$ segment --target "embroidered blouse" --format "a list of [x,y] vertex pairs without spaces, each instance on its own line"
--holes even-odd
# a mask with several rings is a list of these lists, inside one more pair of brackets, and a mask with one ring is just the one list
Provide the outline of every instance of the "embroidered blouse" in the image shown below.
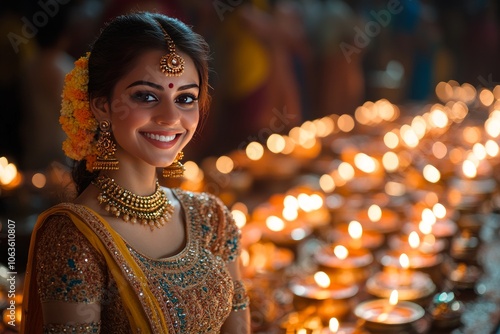
[[[187,240],[185,248],[175,256],[163,259],[151,259],[128,246],[131,255],[146,277],[148,286],[158,301],[167,323],[169,333],[219,333],[222,325],[231,311],[246,308],[248,300],[240,281],[234,283],[225,264],[235,260],[240,251],[239,244],[240,233],[229,211],[217,197],[204,193],[193,193],[177,189],[173,189],[183,208],[186,219]],[[41,301],[60,301],[74,303],[99,303],[101,307],[101,322],[81,324],[71,329],[76,333],[134,333],[128,322],[125,310],[118,291],[119,287],[113,278],[101,254],[95,250],[91,244],[66,215],[60,214],[50,216],[40,232],[36,253],[36,277]],[[57,331],[61,325],[47,324],[45,332]],[[73,205],[75,211],[86,211],[85,207]]]

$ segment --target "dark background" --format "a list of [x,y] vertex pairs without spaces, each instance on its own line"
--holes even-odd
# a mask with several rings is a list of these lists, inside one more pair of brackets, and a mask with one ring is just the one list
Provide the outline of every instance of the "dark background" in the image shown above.
[[[208,156],[224,154],[274,130],[284,132],[304,121],[332,114],[354,114],[355,109],[365,101],[386,98],[397,104],[424,104],[435,100],[434,88],[439,81],[455,80],[459,83],[467,82],[476,87],[492,87],[500,83],[499,48],[500,38],[498,1],[437,1],[395,0],[373,1],[329,1],[325,0],[253,1],[222,0],[210,1],[152,1],[52,0],[24,1],[2,1],[0,5],[0,156],[4,156],[27,176],[52,166],[49,178],[61,177],[57,170],[69,167],[70,163],[62,154],[60,127],[58,123],[60,96],[65,73],[71,70],[73,61],[86,52],[104,23],[114,16],[134,10],[155,10],[181,19],[206,38],[212,48],[211,77],[213,101],[209,117],[201,133],[186,151],[186,158],[199,161]],[[33,196],[33,190],[16,192],[15,197],[7,190],[0,190],[0,212],[4,226],[8,218],[17,221],[18,261],[20,267],[25,261],[27,241],[37,214],[51,204],[50,189],[45,188]]]

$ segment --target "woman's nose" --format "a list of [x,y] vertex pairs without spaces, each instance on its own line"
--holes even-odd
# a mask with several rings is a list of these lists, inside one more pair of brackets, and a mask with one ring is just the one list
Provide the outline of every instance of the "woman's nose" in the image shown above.
[[173,103],[161,103],[163,104],[159,105],[155,115],[155,120],[157,124],[173,125],[174,124],[180,121],[180,112]]

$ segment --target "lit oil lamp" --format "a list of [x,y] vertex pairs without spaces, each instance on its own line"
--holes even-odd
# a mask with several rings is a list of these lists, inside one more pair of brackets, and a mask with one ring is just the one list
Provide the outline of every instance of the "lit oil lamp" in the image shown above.
[[398,290],[393,290],[390,295],[389,299],[380,299],[367,301],[362,303],[355,308],[354,313],[361,323],[363,328],[370,331],[382,331],[392,333],[401,333],[407,331],[413,331],[415,323],[421,319],[425,313],[424,309],[420,306],[414,303],[405,301],[401,302],[398,301]]
[[251,224],[260,227],[262,234],[262,240],[272,242],[279,246],[291,248],[295,248],[298,243],[307,237],[312,233],[312,229],[303,219],[299,217],[299,209],[295,199],[294,206],[288,205],[288,201],[285,196],[281,195],[273,195],[268,202],[262,204],[255,208],[252,214],[252,219]]
[[330,214],[324,203],[324,196],[316,192],[308,191],[299,193],[296,197],[289,195],[285,197],[284,204],[285,209],[299,211],[299,215],[313,228],[324,226],[330,223]]
[[433,224],[431,234],[434,236],[438,239],[450,240],[457,232],[458,230],[457,224],[452,220],[450,219],[438,219],[434,225]]
[[422,251],[427,252],[440,252],[444,249],[448,248],[452,237],[456,234],[458,227],[454,221],[447,217],[447,210],[442,204],[436,203],[432,209],[428,208],[423,209],[421,213],[421,219],[418,225],[413,223],[408,223],[403,226],[402,231],[404,233],[409,234],[417,229],[420,231],[419,237],[422,239]]
[[398,215],[394,212],[390,210],[386,209],[382,210],[379,205],[373,204],[366,210],[361,210],[354,216],[354,220],[359,221],[363,227],[364,231],[375,231],[383,234],[387,234],[392,233],[400,229],[400,223]]
[[291,265],[294,259],[294,253],[288,249],[278,247],[272,243],[268,242],[260,242],[249,246],[247,250],[243,248],[241,256],[243,267],[243,274],[247,277],[254,277],[255,275],[270,274],[281,274],[284,269]]
[[6,157],[0,157],[0,187],[6,190],[10,190],[15,188],[19,186],[23,180],[21,173],[19,173],[15,164],[11,162],[10,163]]
[[272,215],[266,218],[262,233],[263,240],[267,240],[272,242],[279,246],[288,247],[293,247],[312,233],[311,227],[306,224],[301,220],[295,219],[297,220],[287,221],[286,219]]
[[493,170],[488,160],[478,158],[472,153],[470,153],[460,166],[461,168],[456,172],[457,176],[450,181],[450,190],[448,196],[448,201],[453,205],[461,209],[478,207],[485,198],[494,191],[497,185],[496,181],[493,176],[492,178]]
[[330,232],[328,237],[329,241],[337,243],[346,244],[348,247],[357,249],[361,248],[365,248],[371,250],[375,250],[381,247],[384,241],[384,236],[376,231],[364,231],[362,225],[357,221],[353,220],[348,224],[344,224],[337,226]]
[[325,324],[330,318],[334,317],[341,318],[348,314],[351,308],[350,301],[358,292],[358,287],[355,285],[344,285],[337,283],[333,283],[328,274],[322,271],[318,271],[312,277],[311,275],[301,278],[299,277],[292,279],[289,285],[294,297],[293,301],[295,309],[299,311],[304,310],[312,306],[316,308],[316,315],[320,317]]
[[[430,276],[432,280],[435,284],[439,284],[442,280],[442,274],[438,267],[443,263],[443,258],[442,254],[427,254],[419,252],[408,252],[409,266],[410,270],[422,272]],[[378,258],[379,262],[384,268],[385,271],[390,272],[398,272],[401,268],[400,260],[401,252],[400,250],[387,250],[380,253]]]
[[438,219],[430,209],[424,209],[422,213],[422,219],[419,223],[418,228],[421,234],[422,242],[416,244],[416,248],[423,252],[428,253],[437,253],[442,251],[446,247],[446,243],[444,239],[436,240],[435,236],[432,234],[435,225]]
[[434,254],[442,252],[446,248],[447,244],[446,240],[442,239],[436,239],[433,234],[425,234],[421,235],[416,231],[412,231],[408,234],[404,234],[396,235],[390,237],[388,243],[391,249],[398,249],[405,252],[420,252],[426,254]]
[[383,298],[388,298],[393,290],[398,290],[399,300],[412,301],[424,306],[428,303],[428,299],[435,290],[436,288],[430,277],[426,274],[416,271],[409,270],[410,265],[408,256],[404,252],[399,256],[400,268],[393,270],[383,270],[367,280],[366,286],[367,292],[376,297]]
[[319,333],[324,334],[351,334],[355,333],[355,328],[353,325],[349,324],[341,324],[338,320],[337,318],[333,317],[329,320],[328,325],[329,326],[325,328]]
[[316,157],[321,153],[321,149],[322,145],[321,141],[316,138],[316,128],[309,126],[311,122],[306,122],[301,126],[292,128],[289,132],[289,136],[295,143],[294,147],[291,153],[291,156],[300,161],[307,162]]
[[358,152],[354,156],[353,161],[346,161],[346,163],[351,163],[355,167],[353,176],[346,184],[346,188],[353,192],[364,193],[381,187],[383,183],[385,172],[380,163],[376,158],[370,156],[365,153]]
[[280,327],[288,334],[303,333],[319,334],[323,326],[321,318],[316,315],[317,311],[316,306],[310,306],[305,309],[299,312],[295,311],[290,313],[286,315],[280,323]]
[[363,282],[369,275],[371,271],[371,266],[373,262],[373,256],[369,250],[362,248],[348,248],[343,245],[339,244],[337,245],[325,245],[315,254],[314,258],[320,269],[328,273],[333,280],[342,284],[357,284]]

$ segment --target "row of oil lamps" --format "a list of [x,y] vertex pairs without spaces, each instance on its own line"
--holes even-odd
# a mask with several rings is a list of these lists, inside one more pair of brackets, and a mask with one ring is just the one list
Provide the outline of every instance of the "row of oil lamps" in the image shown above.
[[[277,207],[277,198],[271,200],[274,205],[267,204],[255,210],[252,222],[243,226],[243,258],[245,262],[245,274],[250,281],[259,276],[256,281],[262,282],[262,274],[272,281],[275,274],[283,274],[287,267],[293,266],[298,246],[308,240],[320,240],[309,256],[315,270],[296,273],[287,278],[286,285],[293,295],[293,310],[282,324],[287,333],[331,333],[354,333],[358,326],[339,324],[338,320],[349,319],[351,312],[363,322],[364,328],[375,330],[382,329],[396,332],[410,328],[425,315],[424,308],[442,284],[443,279],[441,270],[447,251],[456,248],[458,227],[442,204],[437,203],[431,208],[421,209],[421,218],[418,223],[402,224],[396,212],[373,205],[366,211],[357,211],[356,219],[346,224],[337,224],[332,227],[322,205],[308,212],[304,210],[288,224],[283,223],[284,218],[273,215],[272,211],[282,211],[286,217],[291,207],[298,206],[299,198],[309,197],[309,201],[315,201],[316,196],[301,193],[296,198],[292,195],[278,196],[284,200],[282,206]],[[244,217],[240,207],[233,210],[235,217]],[[457,317],[462,309],[458,301],[454,306]],[[457,325],[456,317],[442,325]],[[372,301],[365,301],[367,295],[379,298]]]
[[[256,297],[251,307],[262,313],[266,323],[281,321],[281,328],[287,333],[346,333],[359,331],[359,326],[349,326],[338,321],[357,319],[368,330],[414,330],[424,316],[426,304],[442,285],[441,267],[449,268],[445,278],[467,286],[469,265],[464,267],[463,261],[446,261],[450,254],[458,258],[465,252],[462,244],[469,242],[477,231],[457,226],[456,208],[477,209],[478,204],[496,189],[495,170],[499,163],[500,109],[500,87],[477,90],[470,85],[451,82],[437,84],[436,93],[441,102],[421,107],[416,116],[411,117],[386,100],[367,102],[358,108],[354,115],[333,115],[305,123],[286,134],[271,134],[264,143],[251,142],[245,148],[217,158],[207,158],[199,166],[191,161],[186,162],[186,173],[181,185],[184,189],[217,192],[226,203],[232,203],[232,214],[242,230],[244,272],[253,293],[264,285],[272,291],[278,275],[286,275],[286,290],[292,294],[293,308],[283,315],[270,307],[262,312]],[[239,196],[244,199],[256,181],[296,183],[299,178],[302,184],[249,210],[243,203],[234,203]],[[0,189],[9,190],[19,186],[23,179],[13,164],[0,157]],[[44,188],[51,176],[33,172],[31,183],[36,188]],[[452,301],[449,312],[455,314],[461,311],[460,303]],[[306,181],[298,177],[306,173],[310,176]],[[368,302],[366,295],[378,298]],[[451,298],[445,292],[440,298]],[[291,275],[286,272],[298,267]],[[446,324],[456,324],[455,318]]]
[[[422,107],[423,112],[414,117],[396,120],[401,114],[398,108],[384,100],[365,104],[356,110],[355,120],[346,115],[337,116],[306,123],[286,136],[276,137],[268,143],[268,150],[252,148],[246,153],[251,163],[241,157],[241,151],[229,156],[253,176],[269,180],[273,178],[297,181],[301,172],[308,172],[310,177],[284,194],[273,195],[264,203],[253,208],[251,215],[240,203],[233,207],[233,213],[243,230],[245,273],[253,290],[268,297],[284,286],[291,295],[291,305],[284,314],[269,305],[261,296],[256,296],[254,308],[261,318],[278,323],[283,333],[355,333],[392,332],[425,333],[431,327],[457,327],[465,307],[453,295],[452,289],[472,289],[480,274],[475,260],[479,225],[468,220],[497,189],[495,170],[499,165],[500,105],[500,88],[475,90],[471,85],[449,82],[439,84],[435,92],[443,103]],[[263,165],[281,167],[271,171],[272,177],[262,176]],[[296,148],[286,151],[290,137]],[[278,138],[282,138],[282,150],[277,149]]]

